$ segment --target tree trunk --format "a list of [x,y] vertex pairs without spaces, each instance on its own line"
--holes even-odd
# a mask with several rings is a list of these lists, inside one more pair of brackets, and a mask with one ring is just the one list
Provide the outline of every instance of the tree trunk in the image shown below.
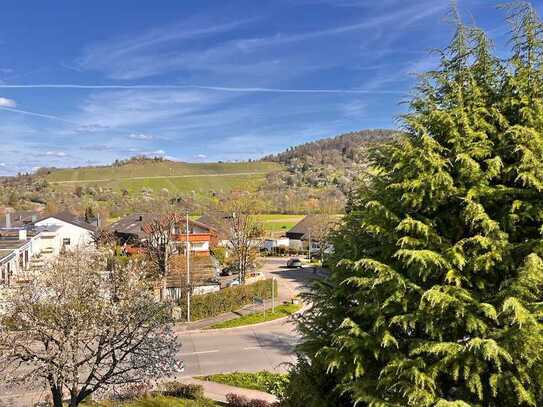
[[62,389],[60,389],[56,386],[54,385],[50,385],[53,401],[53,403],[54,407],[63,407],[63,394]]

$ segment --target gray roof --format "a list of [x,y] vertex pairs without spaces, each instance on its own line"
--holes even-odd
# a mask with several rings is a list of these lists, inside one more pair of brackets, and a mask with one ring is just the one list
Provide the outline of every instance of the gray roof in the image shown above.
[[10,256],[14,252],[28,243],[28,240],[18,240],[18,238],[4,237],[0,237],[0,261]]
[[226,227],[225,220],[232,216],[228,213],[223,211],[209,211],[198,218],[198,222],[208,225],[217,232],[219,239],[225,239],[228,234],[225,229]]
[[[39,219],[42,215],[41,213],[34,211],[16,211],[10,213],[11,223],[11,227],[14,228],[24,227],[26,225],[32,223],[33,219],[35,220]],[[0,214],[0,228],[6,228],[6,214]]]
[[294,234],[303,236],[307,234],[311,229],[313,225],[318,221],[320,215],[312,214],[314,215],[308,215],[306,216],[287,232],[287,235]]
[[[146,235],[143,230],[144,225],[148,224],[156,220],[160,215],[149,213],[135,213],[128,215],[111,225],[111,231],[121,234],[125,234],[137,236],[140,239],[144,239]],[[213,228],[201,222],[192,220],[189,219],[189,224],[198,226],[210,230]]]
[[46,216],[41,218],[38,222],[51,218],[54,218],[90,231],[94,233],[97,229],[97,226],[93,224],[86,222],[84,218],[79,217],[68,211],[63,211],[55,214]]

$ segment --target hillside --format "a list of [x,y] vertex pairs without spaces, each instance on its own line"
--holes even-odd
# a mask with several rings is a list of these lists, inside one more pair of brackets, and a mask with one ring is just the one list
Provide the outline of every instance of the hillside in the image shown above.
[[264,157],[263,160],[275,162],[284,166],[286,170],[279,172],[279,179],[290,186],[321,188],[334,187],[346,194],[353,179],[368,165],[368,149],[373,146],[392,141],[397,131],[378,129],[376,130],[366,130],[344,134],[331,138],[323,139],[290,148],[279,154]]
[[8,178],[1,181],[0,204],[22,209],[41,207],[51,212],[65,208],[82,213],[88,208],[102,212],[103,217],[117,217],[135,210],[143,210],[153,201],[182,202],[204,212],[205,207],[232,199],[232,195],[241,192],[249,193],[257,209],[264,212],[290,214],[310,213],[325,210],[340,213],[344,207],[346,194],[367,165],[367,153],[370,146],[391,141],[395,132],[391,130],[365,130],[320,140],[289,148],[281,153],[265,157],[259,161],[232,163],[187,163],[139,157],[119,161],[107,166],[84,167],[67,169],[43,168],[32,174]]
[[267,174],[282,168],[278,163],[264,162],[218,163],[188,163],[149,159],[147,160],[129,160],[120,164],[106,166],[51,170],[43,177],[48,183],[60,189],[72,188],[76,186],[85,186],[94,185],[119,191],[123,190],[134,193],[144,190],[159,191],[165,189],[172,193],[191,192],[203,193],[211,191],[228,191],[234,189],[255,189],[265,178]]
[[286,165],[290,165],[296,162],[301,162],[316,166],[335,165],[348,166],[364,160],[367,148],[380,143],[392,141],[394,135],[398,131],[383,129],[376,129],[374,130],[365,130],[343,134],[338,136],[323,139],[288,148],[287,150],[281,153],[264,157],[262,160],[281,163]]

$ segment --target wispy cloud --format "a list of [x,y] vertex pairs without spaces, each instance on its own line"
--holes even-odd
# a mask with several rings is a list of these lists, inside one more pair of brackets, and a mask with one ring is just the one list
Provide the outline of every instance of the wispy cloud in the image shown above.
[[[444,10],[449,4],[445,1],[425,1],[412,3],[395,1],[395,6],[375,13],[368,13],[369,17],[350,23],[314,30],[298,31],[286,30],[259,36],[248,37],[245,30],[239,30],[253,23],[252,19],[216,24],[210,21],[202,21],[170,27],[153,29],[130,38],[112,39],[87,47],[78,63],[82,68],[95,70],[103,73],[113,79],[128,80],[139,79],[174,72],[185,74],[200,75],[206,72],[222,77],[229,74],[244,75],[253,74],[277,80],[302,70],[314,68],[318,60],[314,59],[308,64],[296,59],[294,55],[290,56],[288,65],[272,54],[268,49],[285,45],[338,36],[355,32],[374,32],[387,29],[391,25],[397,30],[416,23],[421,20]],[[183,41],[201,36],[207,36],[206,41],[202,41],[196,49],[193,42]],[[321,59],[318,63],[326,65],[331,62]],[[258,53],[267,48],[268,52]]]
[[67,155],[67,153],[63,151],[48,151],[44,154],[47,156],[60,157],[60,158],[68,156]]
[[15,101],[15,100],[3,97],[0,97],[0,107],[15,108],[17,105]]
[[220,86],[198,85],[141,85],[137,84],[131,85],[120,85],[66,84],[0,84],[0,88],[39,89],[81,89],[124,90],[122,89],[156,90],[179,89],[177,90],[190,89],[195,89],[215,91],[241,93],[295,93],[350,94],[369,94],[373,93],[394,94],[399,94],[404,92],[392,90],[348,89],[333,89],[325,88],[321,89],[315,88],[311,89],[297,88],[278,88],[256,87],[236,87]]
[[20,114],[31,116],[48,119],[60,121],[66,123],[72,124],[76,124],[77,125],[78,123],[65,119],[59,116],[49,114],[41,113],[25,110],[12,108],[8,107],[0,106],[0,110],[2,110]]
[[[206,21],[192,20],[166,27],[151,29],[142,34],[119,39],[112,39],[86,47],[82,57],[75,62],[79,67],[108,73],[109,77],[116,79],[128,79],[139,78],[152,75],[162,71],[170,70],[175,64],[171,62],[176,59],[172,53],[164,50],[172,46],[181,44],[187,40],[192,40],[203,37],[216,35],[231,31],[239,27],[255,21],[257,19],[243,19],[243,20],[218,23],[212,20]],[[157,51],[164,56],[169,56],[158,61],[152,57],[157,55]],[[163,69],[157,69],[156,65],[160,65]]]
[[131,133],[133,134],[129,134],[128,138],[134,140],[152,140],[153,138],[153,136],[146,134],[141,133],[137,134],[135,133]]

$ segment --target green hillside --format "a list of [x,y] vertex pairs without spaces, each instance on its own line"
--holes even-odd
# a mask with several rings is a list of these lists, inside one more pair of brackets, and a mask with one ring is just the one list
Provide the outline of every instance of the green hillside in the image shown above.
[[79,185],[84,186],[93,185],[132,192],[138,192],[145,188],[157,191],[165,188],[171,192],[193,192],[204,193],[212,191],[229,191],[233,189],[253,190],[259,186],[270,172],[281,169],[280,164],[268,162],[214,163],[187,163],[168,161],[143,160],[130,162],[115,166],[86,167],[54,170],[44,176],[48,182],[59,189],[70,188]]

